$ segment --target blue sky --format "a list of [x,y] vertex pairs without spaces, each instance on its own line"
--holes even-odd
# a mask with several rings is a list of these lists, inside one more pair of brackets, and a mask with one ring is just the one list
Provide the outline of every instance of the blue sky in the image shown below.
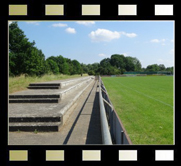
[[18,21],[18,25],[24,32],[26,36],[31,42],[34,40],[37,48],[42,50],[46,58],[50,56],[56,56],[61,55],[72,60],[75,59],[82,63],[87,64],[91,63],[99,62],[103,59],[109,57],[113,54],[124,54],[124,56],[130,56],[135,57],[139,59],[143,67],[152,64],[163,64],[167,67],[174,66],[174,21],[38,21]]

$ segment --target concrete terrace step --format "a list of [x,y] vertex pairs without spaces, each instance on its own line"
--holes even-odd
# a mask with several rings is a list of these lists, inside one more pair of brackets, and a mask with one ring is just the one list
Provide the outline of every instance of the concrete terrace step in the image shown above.
[[62,91],[61,90],[60,97],[61,99],[66,98],[64,97],[77,89],[81,87],[92,80],[91,79],[90,77],[89,79],[82,81],[81,82],[66,89]]
[[74,79],[61,81],[60,85],[61,89],[74,84],[78,82],[81,82],[85,80],[93,78],[92,79],[95,77],[89,76],[87,77],[76,78]]
[[59,98],[17,98],[13,99],[9,99],[9,103],[59,103],[61,99]]
[[29,86],[60,86],[60,83],[30,83]]
[[10,123],[9,126],[9,131],[35,131],[48,132],[59,131],[59,129],[62,124],[62,122],[53,122],[49,123],[45,122],[31,123],[27,123],[27,122],[25,123]]
[[62,122],[63,120],[63,116],[61,115],[57,116],[59,115],[55,116],[50,116],[42,117],[44,116],[39,116],[35,117],[37,116],[34,116],[30,117],[32,116],[18,117],[9,117],[9,123],[13,123],[28,122]]
[[26,88],[31,89],[60,89],[60,86],[29,86]]
[[60,85],[62,84],[58,83],[30,83],[28,87],[26,88],[31,89],[60,89]]
[[57,103],[64,98],[69,94],[73,92],[78,88],[79,88],[92,80],[92,77],[86,77],[86,79],[79,79],[79,83],[78,80],[75,85],[71,85],[67,86],[62,89],[56,90],[27,90],[20,92],[19,92],[9,95],[9,103]]
[[58,95],[50,95],[52,94],[48,95],[43,94],[41,95],[9,95],[9,99],[17,99],[21,98],[19,99],[24,98],[60,98],[60,95],[56,94]]
[[33,116],[15,117],[9,117],[9,131],[47,131],[51,132],[54,131],[59,131],[60,126],[63,124],[63,117],[60,113],[58,116],[58,114],[55,116]]
[[80,77],[82,78],[77,78],[65,80],[58,81],[57,79],[56,83],[54,80],[54,84],[51,80],[51,82],[37,83],[30,83],[28,87],[28,89],[58,89],[62,88],[61,89],[76,83],[82,81],[83,81],[90,78],[91,77]]

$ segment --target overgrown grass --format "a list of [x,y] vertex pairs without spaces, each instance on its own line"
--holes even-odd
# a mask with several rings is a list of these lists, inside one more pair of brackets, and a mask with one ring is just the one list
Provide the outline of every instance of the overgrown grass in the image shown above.
[[[25,90],[29,84],[30,83],[39,82],[43,82],[57,80],[67,79],[71,78],[82,77],[79,75],[70,75],[72,76],[68,75],[45,75],[41,77],[35,77],[37,76],[32,77],[28,76],[29,77],[25,77],[25,75],[22,75],[18,77],[9,77],[9,94],[11,94],[11,93],[23,90]],[[87,76],[87,74],[82,75],[85,76]]]
[[130,77],[102,78],[103,82],[109,94],[111,100],[133,144],[173,144],[173,98],[173,76],[154,76],[152,77]]

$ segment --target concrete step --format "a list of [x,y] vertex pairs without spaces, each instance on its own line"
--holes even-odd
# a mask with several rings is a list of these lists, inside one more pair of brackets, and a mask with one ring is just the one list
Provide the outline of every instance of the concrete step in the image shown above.
[[30,83],[28,87],[26,88],[31,89],[57,89],[64,88],[71,85],[76,84],[79,82],[92,78],[94,77],[90,77],[90,76],[88,77],[84,77],[71,79],[65,80],[61,80],[57,82],[57,81],[52,82],[51,80],[51,82],[37,83]]
[[[90,77],[88,78],[83,80],[75,83],[75,85],[71,85],[67,86],[60,90],[28,90],[20,92],[10,95],[9,96],[9,103],[58,103],[67,96],[72,93],[78,89],[82,90],[81,89],[82,87],[83,86],[92,80]],[[37,86],[33,86],[31,87],[35,87]]]
[[29,86],[26,88],[31,89],[60,89],[60,86]]
[[9,123],[17,123],[32,122],[62,122],[63,120],[63,116],[61,115],[57,116],[59,115],[55,116],[45,116],[47,117],[41,116],[31,116],[33,117],[29,116],[25,116],[23,117],[24,116],[20,117],[22,116],[14,117],[9,117]]
[[60,86],[60,83],[30,83],[29,86],[56,86],[54,87]]
[[93,79],[95,77],[89,76],[87,77],[83,77],[69,80],[65,80],[60,82],[60,87],[63,88],[68,87],[68,86],[77,84],[81,82],[89,79]]
[[81,78],[74,79],[68,80],[62,80],[61,82],[57,83],[46,82],[44,83],[30,83],[28,87],[26,88],[31,89],[60,89],[68,87],[72,85],[75,85],[82,82],[86,80],[88,80],[94,77],[83,77]]
[[55,94],[55,95],[48,94],[50,95],[41,94],[39,95],[9,95],[9,99],[13,99],[24,98],[60,98],[60,95],[56,94],[58,95]]
[[9,131],[24,131],[31,132],[29,131],[35,132],[33,131],[40,132],[54,132],[59,131],[60,126],[61,128],[62,122],[53,122],[49,123],[45,122],[31,123],[27,123],[27,122],[25,123],[9,123]]
[[59,103],[61,99],[59,98],[15,98],[13,99],[9,99],[9,103]]
[[30,83],[28,87],[26,88],[31,89],[60,89],[60,83]]
[[77,89],[80,89],[80,91],[82,86],[83,88],[83,84],[84,85],[91,81],[91,78],[84,80],[80,82],[79,82],[76,84],[72,86],[70,86],[64,90],[62,90],[60,94],[60,98],[63,99],[69,94],[73,92]]

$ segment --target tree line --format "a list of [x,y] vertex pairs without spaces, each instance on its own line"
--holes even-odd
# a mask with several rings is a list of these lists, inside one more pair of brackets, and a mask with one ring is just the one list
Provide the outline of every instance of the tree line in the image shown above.
[[66,58],[61,55],[55,56],[51,56],[46,59],[42,51],[35,46],[35,41],[31,42],[29,40],[24,33],[19,27],[17,22],[14,22],[9,25],[9,76],[17,76],[22,74],[26,74],[32,76],[34,75],[39,76],[46,74],[64,74],[68,75],[81,74],[87,73],[90,75],[109,75],[122,74],[127,71],[173,71],[173,67],[167,68],[162,64],[159,65],[155,64],[147,66],[147,68],[142,68],[141,63],[137,58],[129,56],[125,57],[124,55],[114,54],[110,58],[106,58],[100,61],[100,63],[86,64],[80,63],[79,61]]
[[95,75],[116,75],[123,74],[126,72],[159,72],[157,71],[164,72],[171,72],[169,73],[173,74],[173,67],[165,67],[164,64],[155,64],[149,65],[145,68],[143,68],[140,61],[135,57],[127,56],[126,58],[124,55],[114,54],[109,58],[106,58],[100,61],[100,63],[95,63],[82,66],[85,67],[82,69],[88,71],[88,74]]

